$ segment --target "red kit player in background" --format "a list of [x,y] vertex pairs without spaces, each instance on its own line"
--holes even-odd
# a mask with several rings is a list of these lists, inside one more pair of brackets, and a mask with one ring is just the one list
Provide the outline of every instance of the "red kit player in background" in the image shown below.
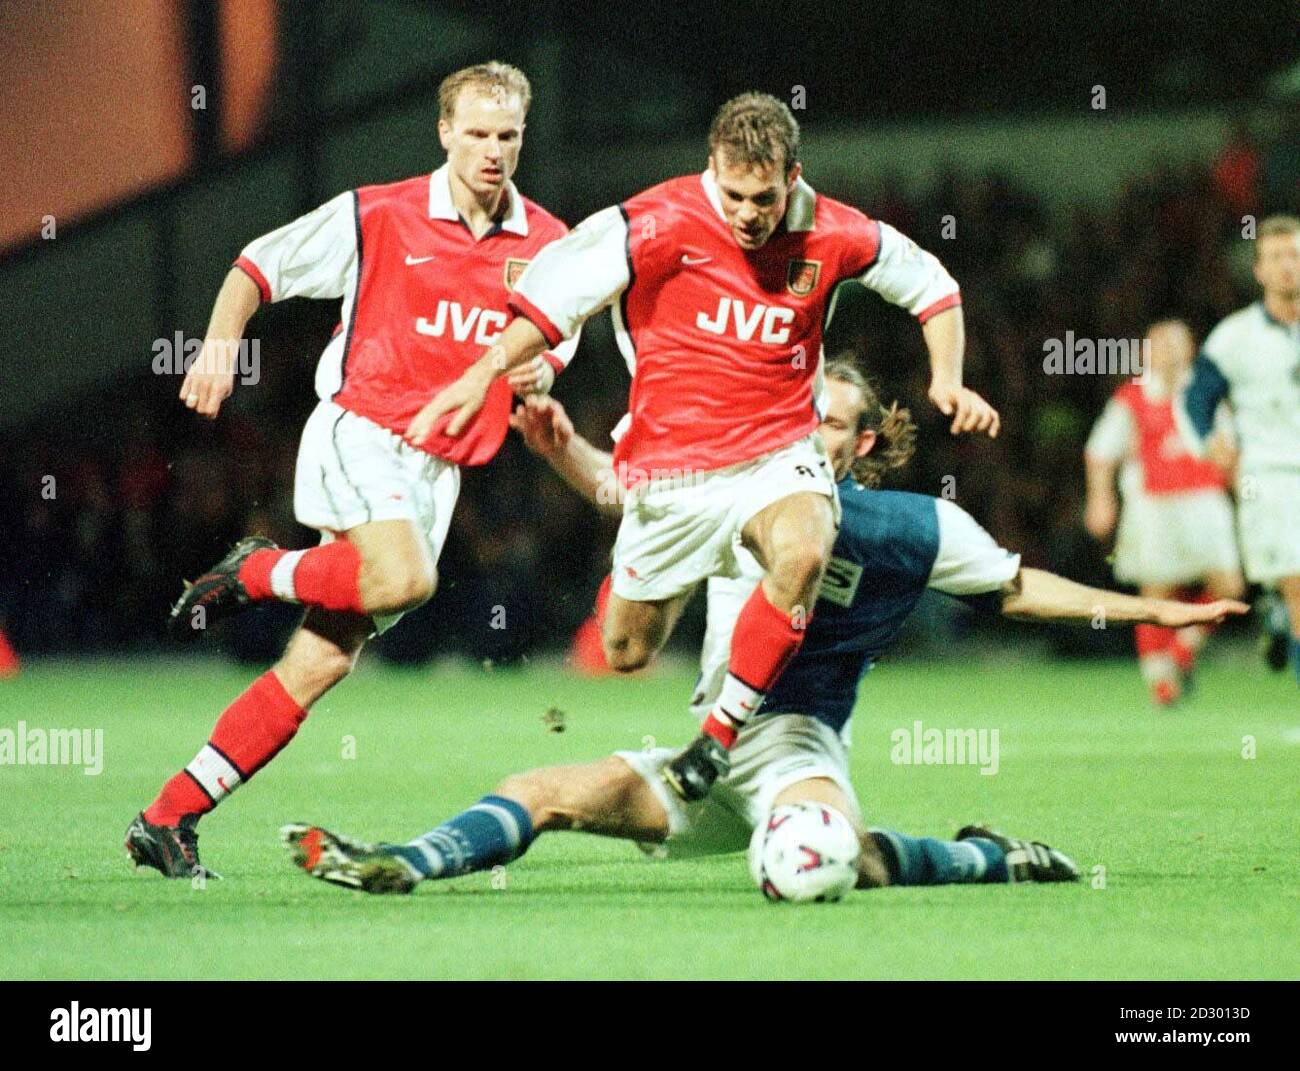
[[953,419],[951,430],[997,432],[998,416],[982,398],[962,386],[964,330],[958,287],[937,260],[886,224],[816,192],[802,179],[796,122],[786,105],[767,94],[747,93],[724,104],[711,125],[707,171],[670,180],[592,216],[533,261],[509,301],[518,318],[459,382],[436,396],[412,426],[412,438],[441,429],[458,435],[485,403],[500,375],[574,334],[594,312],[611,305],[618,341],[632,373],[628,423],[614,450],[615,473],[628,492],[616,545],[603,639],[609,664],[618,671],[638,670],[661,648],[697,583],[711,576],[736,576],[738,544],[754,553],[766,573],[737,619],[728,676],[699,738],[663,770],[666,781],[683,799],[701,799],[728,765],[727,750],[800,645],[839,523],[834,478],[820,440],[821,332],[829,299],[839,282],[855,278],[918,318],[930,354],[932,402]]
[[[1232,452],[1224,426],[1215,440],[1214,459],[1197,459],[1189,452],[1175,423],[1174,403],[1186,386],[1196,349],[1192,333],[1182,320],[1165,320],[1150,326],[1145,340],[1150,363],[1145,376],[1120,386],[1096,423],[1085,448],[1087,488],[1085,524],[1092,537],[1104,542],[1115,532],[1114,574],[1121,582],[1136,585],[1145,598],[1175,598],[1186,588],[1203,587],[1203,600],[1238,598],[1244,589],[1234,531],[1232,506],[1226,491]],[[1190,680],[1196,653],[1207,638],[1209,626],[1197,625],[1177,630],[1139,623],[1134,632],[1141,668],[1154,704],[1164,707],[1178,700]],[[1116,472],[1123,501],[1122,510],[1115,499]]]
[[126,847],[135,861],[177,878],[200,872],[195,825],[199,818],[265,765],[292,739],[313,703],[351,671],[364,641],[433,595],[438,560],[459,490],[459,466],[484,464],[496,454],[507,431],[512,391],[546,390],[577,344],[565,342],[493,386],[476,418],[455,438],[436,433],[415,446],[402,437],[416,413],[438,389],[455,381],[507,325],[509,291],[529,259],[568,229],[513,187],[531,91],[522,71],[493,62],[453,73],[440,86],[439,134],[448,163],[431,174],[343,193],[315,211],[251,243],[235,263],[216,300],[201,358],[183,381],[181,399],[201,416],[214,417],[233,385],[232,353],[259,304],[297,296],[342,300],[342,327],[323,352],[315,381],[320,402],[304,428],[295,478],[295,513],[299,522],[322,531],[321,546],[288,552],[261,538],[247,538],[189,588],[172,611],[172,630],[185,637],[255,601],[276,600],[303,604],[306,613],[281,659],[229,706],[190,765],[173,777],[128,829]]

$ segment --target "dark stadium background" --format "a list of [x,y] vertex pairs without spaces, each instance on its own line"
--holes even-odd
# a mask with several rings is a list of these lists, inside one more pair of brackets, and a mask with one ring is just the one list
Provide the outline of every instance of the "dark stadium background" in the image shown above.
[[[806,172],[813,185],[894,224],[941,257],[962,285],[968,328],[967,381],[1002,409],[1005,434],[995,442],[951,439],[927,406],[921,335],[905,317],[845,292],[826,350],[853,350],[887,395],[909,404],[923,426],[919,457],[895,485],[936,493],[954,476],[957,500],[1028,561],[1089,582],[1109,581],[1105,556],[1081,531],[1082,441],[1116,378],[1042,373],[1043,340],[1060,336],[1135,338],[1156,314],[1184,315],[1198,333],[1254,296],[1241,217],[1300,207],[1300,12],[1292,2],[1105,5],[1042,2],[851,4],[474,4],[147,0],[76,4],[5,0],[0,26],[0,622],[21,654],[160,649],[159,624],[181,581],[254,529],[301,547],[312,537],[292,521],[292,467],[301,425],[314,403],[311,372],[338,310],[301,300],[263,309],[249,327],[261,346],[261,382],[237,388],[215,426],[190,416],[176,401],[177,377],[151,374],[154,339],[201,335],[220,280],[243,243],[351,186],[394,179],[438,166],[436,85],[453,68],[494,57],[520,64],[533,80],[534,98],[518,185],[571,223],[666,176],[704,167],[707,121],[723,98],[756,87],[790,100],[801,87]],[[448,651],[501,661],[561,646],[588,611],[614,531],[512,441],[495,463],[468,476],[441,567],[442,591],[381,643],[387,657],[417,660]],[[588,436],[603,437],[623,412],[627,378],[602,316],[555,390]],[[257,661],[273,656],[293,611],[272,607],[223,635],[226,650]],[[1096,648],[1128,639],[1085,630],[1057,641]],[[493,605],[507,606],[508,630],[488,627]],[[193,86],[204,86],[205,108],[191,107]],[[944,634],[968,624],[931,617]]]

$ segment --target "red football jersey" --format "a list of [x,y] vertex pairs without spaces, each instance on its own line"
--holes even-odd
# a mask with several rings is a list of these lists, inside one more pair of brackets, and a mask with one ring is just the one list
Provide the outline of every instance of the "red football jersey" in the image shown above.
[[1190,453],[1176,425],[1171,397],[1148,397],[1140,382],[1128,382],[1119,387],[1114,395],[1115,401],[1130,410],[1136,431],[1135,451],[1141,470],[1143,490],[1152,495],[1176,494],[1209,489],[1224,489],[1227,485],[1226,475],[1211,461],[1197,458]]
[[937,260],[888,227],[798,181],[781,227],[761,249],[747,252],[734,242],[711,173],[672,179],[592,217],[536,258],[510,299],[511,308],[535,322],[552,345],[571,335],[585,318],[612,301],[616,333],[633,375],[629,404],[630,425],[615,447],[615,463],[625,484],[672,472],[715,469],[753,459],[808,435],[820,422],[816,396],[821,362],[822,329],[829,300],[838,283],[855,277],[923,319],[960,302],[957,286]]
[[[477,242],[453,206],[446,166],[432,174],[344,193],[308,215],[250,244],[236,262],[258,283],[265,301],[295,296],[343,297],[342,326],[323,353],[316,380],[317,394],[400,435],[428,400],[478,360],[508,322],[507,297],[523,270],[541,248],[568,232],[564,224],[508,186],[506,216]],[[486,403],[461,436],[453,439],[441,434],[450,413],[423,446],[429,453],[457,464],[478,465],[492,459],[507,433],[512,392],[503,377],[492,384]],[[547,356],[559,371],[570,359],[576,344],[572,339]]]

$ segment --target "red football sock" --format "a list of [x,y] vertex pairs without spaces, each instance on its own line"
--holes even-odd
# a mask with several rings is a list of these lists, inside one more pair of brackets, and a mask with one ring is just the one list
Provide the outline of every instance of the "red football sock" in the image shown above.
[[1153,655],[1167,652],[1170,646],[1174,642],[1176,634],[1174,629],[1147,624],[1137,624],[1134,631],[1137,652],[1140,659]]
[[184,815],[205,814],[267,763],[293,738],[307,713],[296,703],[273,672],[269,671],[260,677],[228,707],[218,720],[209,740],[187,767],[166,783],[156,799],[143,813],[147,822],[174,827]]
[[[1186,626],[1175,631],[1168,648],[1169,653],[1182,673],[1189,673],[1193,670],[1197,654],[1216,627],[1211,623]],[[1200,605],[1207,605],[1215,600],[1208,592],[1196,592],[1186,589],[1181,589],[1175,594],[1179,601]]]
[[702,725],[702,731],[729,749],[740,729],[761,704],[764,697],[802,644],[811,615],[801,612],[796,616],[772,606],[760,583],[740,611],[733,632],[728,672],[718,699]]
[[355,545],[344,539],[338,539],[307,550],[289,551],[274,549],[258,550],[249,555],[239,570],[239,578],[254,601],[274,599],[317,606],[327,610],[365,612],[359,589],[359,578],[362,562],[360,554]]
[[576,631],[571,644],[570,655],[574,668],[586,675],[605,675],[612,672],[603,650],[602,632],[613,576],[606,575],[598,591],[593,612]]

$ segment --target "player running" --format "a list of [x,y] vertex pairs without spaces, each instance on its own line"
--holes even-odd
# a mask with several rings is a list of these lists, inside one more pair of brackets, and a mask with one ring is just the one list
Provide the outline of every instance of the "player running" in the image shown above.
[[512,391],[546,390],[577,344],[573,338],[491,386],[481,410],[456,438],[435,432],[413,446],[402,434],[432,393],[456,379],[507,324],[507,297],[519,273],[544,245],[565,233],[565,225],[519,193],[510,180],[518,162],[531,91],[525,75],[514,67],[494,62],[457,71],[440,84],[438,131],[448,162],[430,175],[350,191],[245,247],[216,299],[201,361],[185,377],[180,395],[190,409],[213,418],[233,387],[232,355],[259,303],[298,296],[342,300],[342,324],[322,354],[315,381],[320,401],[304,428],[295,475],[295,514],[302,524],[322,531],[321,546],[288,552],[261,538],[246,538],[188,589],[172,611],[171,626],[184,638],[256,601],[276,600],[303,604],[307,613],[280,660],[229,706],[192,762],[170,780],[128,829],[126,847],[137,865],[153,866],[170,878],[199,872],[196,821],[264,766],[292,739],[313,703],[350,672],[365,641],[429,598],[459,489],[461,465],[480,465],[494,457],[506,434]]
[[[1092,537],[1104,542],[1116,531],[1114,573],[1119,582],[1136,585],[1144,597],[1171,598],[1183,588],[1203,586],[1205,599],[1238,598],[1243,590],[1225,470],[1213,461],[1192,456],[1175,426],[1173,402],[1186,385],[1196,345],[1190,329],[1180,319],[1153,323],[1144,338],[1151,365],[1142,379],[1124,383],[1108,401],[1085,446],[1087,489],[1085,524]],[[1141,623],[1134,632],[1141,670],[1155,704],[1164,708],[1177,700],[1191,679],[1196,654],[1209,634],[1204,625],[1190,626],[1179,631]],[[1115,496],[1116,472],[1124,505],[1118,510]],[[1232,450],[1220,442],[1220,457]]]
[[839,520],[834,480],[818,435],[822,327],[829,299],[840,281],[857,279],[919,320],[931,362],[930,399],[952,419],[951,431],[997,433],[998,415],[980,396],[961,386],[964,331],[958,286],[939,262],[889,226],[812,190],[801,176],[798,126],[785,104],[766,94],[746,93],[723,104],[711,125],[707,171],[670,180],[594,215],[534,260],[509,302],[518,316],[473,369],[431,401],[411,429],[415,438],[451,414],[447,434],[456,435],[479,408],[498,375],[569,337],[596,311],[611,305],[617,338],[632,375],[628,425],[613,454],[618,483],[629,490],[614,551],[613,581],[603,634],[608,663],[619,672],[640,669],[662,648],[696,584],[711,576],[738,576],[741,546],[759,560],[765,573],[739,614],[728,674],[698,738],[664,772],[682,799],[701,799],[727,763],[726,751],[800,645]]
[[[322,880],[375,893],[411,891],[421,880],[453,877],[516,860],[542,831],[579,830],[644,842],[665,842],[670,857],[744,850],[754,827],[776,805],[808,801],[832,806],[852,820],[862,841],[858,887],[976,882],[1064,881],[1078,878],[1076,866],[1059,851],[969,825],[952,842],[865,827],[849,775],[846,745],[849,721],[863,676],[894,641],[927,586],[1013,618],[1087,621],[1102,607],[1111,621],[1151,621],[1170,628],[1209,622],[1248,607],[1232,601],[1193,605],[1095,590],[1043,571],[1021,567],[1019,556],[1001,548],[968,514],[952,502],[918,494],[873,490],[884,470],[903,464],[911,454],[915,432],[906,410],[884,409],[854,366],[837,361],[827,368],[829,405],[821,429],[842,497],[843,519],[806,640],[756,716],[739,732],[731,769],[705,801],[685,804],[662,783],[661,770],[674,754],[666,749],[621,752],[591,764],[541,769],[509,777],[475,805],[406,845],[369,845],[302,823],[281,831],[298,865]],[[536,399],[511,421],[565,480],[600,505],[612,458],[577,436],[553,399]],[[708,624],[693,711],[705,717],[726,676],[733,626],[762,570],[750,559],[737,578],[712,578],[708,585]]]
[[1231,408],[1240,452],[1236,483],[1240,541],[1247,579],[1281,595],[1266,599],[1265,623],[1269,665],[1281,671],[1289,658],[1300,683],[1300,217],[1272,216],[1260,222],[1256,237],[1254,273],[1263,290],[1263,299],[1226,317],[1210,332],[1193,367],[1192,380],[1176,413],[1189,444],[1202,454],[1212,433],[1217,407],[1226,400]]

